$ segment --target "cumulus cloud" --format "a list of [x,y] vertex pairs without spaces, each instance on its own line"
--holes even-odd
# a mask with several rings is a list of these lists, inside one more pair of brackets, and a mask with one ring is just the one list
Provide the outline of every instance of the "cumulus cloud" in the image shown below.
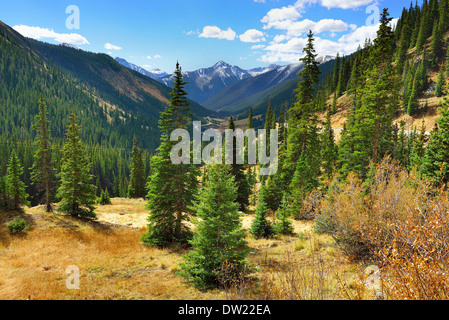
[[122,47],[114,45],[110,43],[106,43],[104,46],[105,49],[110,50],[122,50]]
[[320,0],[321,5],[328,8],[328,9],[332,8],[349,9],[353,9],[358,7],[367,5],[375,0]]
[[251,48],[251,50],[257,50],[264,49],[265,47],[265,45],[253,45]]
[[269,29],[274,27],[280,23],[280,22],[288,20],[291,21],[291,20],[295,20],[301,17],[300,13],[296,7],[292,5],[289,6],[280,8],[276,8],[272,9],[262,18],[261,22],[265,24],[263,29]]
[[255,29],[250,29],[246,31],[246,32],[239,36],[239,38],[242,42],[253,43],[266,41],[265,40],[263,32],[260,31]]
[[219,27],[215,26],[205,26],[202,32],[199,36],[199,37],[206,38],[214,38],[219,39],[234,40],[237,36],[235,32],[230,28],[226,30],[221,30]]
[[[363,26],[353,30],[354,26],[351,26],[351,32],[342,36],[336,41],[315,37],[314,47],[318,56],[323,56],[328,55],[335,56],[337,52],[348,55],[356,51],[360,45],[362,48],[366,40],[367,39],[374,40],[377,36],[377,32],[379,28],[380,24],[372,26]],[[303,55],[302,51],[307,42],[307,37],[295,37],[291,38],[280,35],[273,40],[269,45],[264,48],[265,54],[258,60],[269,63],[284,62],[291,63],[296,63]],[[394,19],[390,24],[394,27],[398,19]]]
[[75,45],[84,45],[89,44],[88,40],[80,34],[74,33],[57,33],[52,29],[36,27],[23,25],[17,25],[12,28],[22,35],[26,37],[38,40],[45,39],[52,39],[57,42],[62,43],[67,43]]

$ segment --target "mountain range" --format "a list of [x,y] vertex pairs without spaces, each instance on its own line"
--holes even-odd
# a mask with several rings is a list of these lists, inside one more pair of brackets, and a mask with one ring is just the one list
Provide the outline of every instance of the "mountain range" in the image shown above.
[[[161,111],[169,104],[171,88],[138,72],[125,67],[106,54],[87,52],[66,44],[54,45],[23,37],[13,29],[0,21],[0,59],[2,67],[0,71],[0,105],[9,106],[4,110],[0,110],[3,118],[0,122],[0,133],[7,137],[16,135],[25,139],[33,136],[31,125],[38,110],[36,104],[41,93],[48,104],[51,117],[51,129],[56,138],[63,138],[68,117],[72,111],[76,113],[83,128],[83,138],[91,143],[128,149],[132,147],[133,136],[136,136],[141,148],[153,151],[158,147],[159,141],[158,123]],[[217,117],[217,113],[206,109],[194,101],[190,101],[191,112],[196,120],[208,116]],[[14,118],[14,124],[9,123]]]
[[[256,104],[271,93],[290,80],[295,79],[303,67],[302,63],[291,64],[282,66],[274,64],[268,66],[245,70],[237,66],[231,65],[223,61],[219,61],[214,65],[208,68],[204,68],[194,71],[183,72],[184,79],[187,83],[186,88],[189,98],[199,103],[206,108],[210,110],[237,114],[247,110],[250,105]],[[126,67],[141,73],[168,86],[172,86],[173,76],[166,73],[158,69],[150,71],[136,65],[128,62],[124,59],[118,57],[114,59]],[[317,58],[317,60],[321,65],[334,59],[331,55]]]

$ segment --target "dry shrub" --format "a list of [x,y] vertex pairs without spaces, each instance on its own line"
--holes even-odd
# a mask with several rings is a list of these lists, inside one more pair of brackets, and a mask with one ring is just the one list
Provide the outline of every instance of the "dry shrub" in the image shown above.
[[328,229],[344,251],[356,258],[374,258],[381,268],[382,281],[386,286],[387,297],[391,299],[447,299],[449,291],[447,271],[449,252],[449,198],[444,188],[437,189],[417,177],[414,172],[409,174],[394,161],[387,158],[372,170],[369,179],[363,182],[351,173],[345,182],[333,188],[323,202],[322,215],[318,220],[327,222]]

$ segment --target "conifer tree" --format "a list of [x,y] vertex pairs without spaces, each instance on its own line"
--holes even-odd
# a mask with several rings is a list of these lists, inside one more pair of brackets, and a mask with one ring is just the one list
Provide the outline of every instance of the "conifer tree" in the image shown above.
[[97,188],[92,183],[93,176],[90,174],[91,166],[84,147],[80,138],[80,133],[81,129],[78,123],[75,113],[73,111],[69,119],[69,124],[66,131],[66,142],[62,148],[63,155],[60,176],[60,186],[57,191],[57,195],[61,200],[59,204],[58,211],[66,213],[78,217],[96,217],[94,210],[94,206],[96,198],[95,192]]
[[[233,138],[232,163],[230,166],[231,173],[234,177],[238,189],[237,196],[237,201],[240,205],[239,210],[244,211],[249,204],[249,199],[250,187],[248,182],[246,178],[245,171],[244,173],[245,165],[243,164],[237,164],[237,152],[239,151],[243,152],[243,150],[237,150],[237,142],[235,136]],[[228,127],[231,131],[236,129],[234,121],[232,116],[230,116]]]
[[287,197],[284,197],[281,204],[279,208],[276,212],[276,222],[274,226],[273,227],[275,233],[277,234],[281,234],[286,235],[291,234],[294,230],[294,228],[291,220],[290,219],[290,212],[286,198]]
[[267,204],[264,198],[265,191],[263,186],[259,193],[259,197],[257,207],[256,206],[255,218],[252,224],[250,229],[250,233],[256,238],[271,238],[274,234],[274,230],[272,224],[268,221],[267,217],[268,213],[268,209]]
[[441,116],[437,120],[437,126],[438,130],[432,130],[430,140],[425,150],[424,158],[422,162],[421,173],[432,181],[437,184],[441,183],[446,184],[449,180],[449,169],[448,171],[449,162],[449,100],[445,99],[444,103],[439,109]]
[[422,125],[418,135],[416,139],[414,139],[412,149],[410,153],[410,170],[412,170],[416,168],[418,172],[421,172],[421,164],[422,164],[425,152],[425,146],[427,138],[425,132],[425,126],[424,117],[422,120]]
[[326,117],[326,121],[323,133],[322,134],[321,153],[321,157],[323,162],[322,166],[323,168],[325,178],[331,178],[333,174],[337,162],[338,156],[338,149],[335,143],[334,132],[331,123],[330,112],[328,112]]
[[435,96],[437,97],[441,97],[443,94],[444,77],[444,70],[441,68],[438,74],[437,81],[435,88]]
[[[300,80],[298,84],[295,104],[290,108],[289,113],[288,133],[286,157],[284,163],[285,173],[288,178],[285,184],[289,185],[296,168],[296,164],[303,152],[307,149],[319,148],[319,144],[309,145],[310,142],[314,143],[318,140],[316,136],[317,118],[315,111],[314,99],[316,92],[315,86],[319,80],[320,70],[319,70],[314,47],[314,37],[311,30],[308,35],[308,42],[303,51],[306,55],[300,59],[304,64],[304,68],[299,74]],[[319,163],[318,159],[311,159],[311,162]]]
[[142,237],[142,241],[150,245],[167,246],[174,242],[184,242],[188,240],[191,234],[184,223],[192,211],[191,206],[198,189],[199,168],[191,164],[173,164],[170,157],[171,150],[178,143],[170,140],[170,135],[173,129],[185,129],[190,119],[190,110],[186,92],[184,88],[186,82],[184,82],[181,68],[177,62],[174,77],[174,85],[171,95],[170,103],[161,114],[159,125],[161,132],[161,144],[151,162],[151,168],[152,174],[147,185],[148,193],[147,208],[150,212],[149,217],[148,233]]
[[136,137],[134,135],[133,142],[133,147],[131,155],[130,170],[130,177],[128,187],[128,198],[141,198],[145,197],[146,193],[145,187],[146,181],[144,166],[141,150],[137,145],[136,141]]
[[15,151],[13,151],[10,158],[5,179],[6,191],[7,196],[8,200],[8,208],[14,210],[20,210],[21,205],[30,205],[27,199],[29,195],[25,192],[26,187],[25,183],[21,179],[23,172],[23,168],[20,163],[19,159]]
[[237,193],[237,187],[228,165],[209,165],[207,177],[194,205],[194,210],[198,218],[196,230],[191,241],[192,250],[184,256],[184,262],[180,264],[181,274],[189,282],[199,289],[206,289],[220,286],[223,276],[230,280],[236,279],[244,270],[248,251],[245,239],[246,235],[241,223],[238,211],[239,205],[236,201]]
[[51,156],[51,141],[50,132],[48,125],[47,107],[41,93],[38,105],[39,103],[39,113],[36,117],[36,122],[33,127],[37,134],[35,139],[36,149],[34,156],[34,162],[32,168],[31,179],[37,186],[37,191],[44,191],[45,204],[47,213],[52,211],[51,195],[54,176],[54,169]]
[[360,105],[353,109],[353,114],[349,117],[346,128],[342,135],[340,143],[339,164],[342,174],[346,175],[349,171],[355,171],[365,176],[367,172],[367,167],[372,160],[376,164],[385,154],[393,152],[393,122],[394,116],[399,106],[399,91],[400,81],[391,63],[395,46],[394,34],[391,27],[388,10],[384,9],[380,21],[380,26],[369,56],[371,68],[366,71],[367,78],[364,86],[360,91]]

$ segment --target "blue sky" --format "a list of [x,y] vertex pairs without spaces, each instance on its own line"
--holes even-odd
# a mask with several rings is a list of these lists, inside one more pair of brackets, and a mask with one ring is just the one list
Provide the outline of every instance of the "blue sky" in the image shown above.
[[[69,42],[87,51],[108,53],[114,57],[118,56],[150,70],[156,67],[171,73],[178,59],[185,72],[211,66],[220,60],[248,69],[274,63],[282,65],[297,62],[300,57],[308,30],[312,28],[316,37],[316,51],[320,55],[350,54],[368,37],[374,37],[377,29],[377,13],[387,6],[392,17],[398,19],[404,6],[408,8],[411,1],[363,0],[139,0],[118,1],[89,0],[1,0],[0,5],[0,20],[27,36],[51,43]],[[78,15],[72,10],[66,11],[71,4],[80,10]]]

